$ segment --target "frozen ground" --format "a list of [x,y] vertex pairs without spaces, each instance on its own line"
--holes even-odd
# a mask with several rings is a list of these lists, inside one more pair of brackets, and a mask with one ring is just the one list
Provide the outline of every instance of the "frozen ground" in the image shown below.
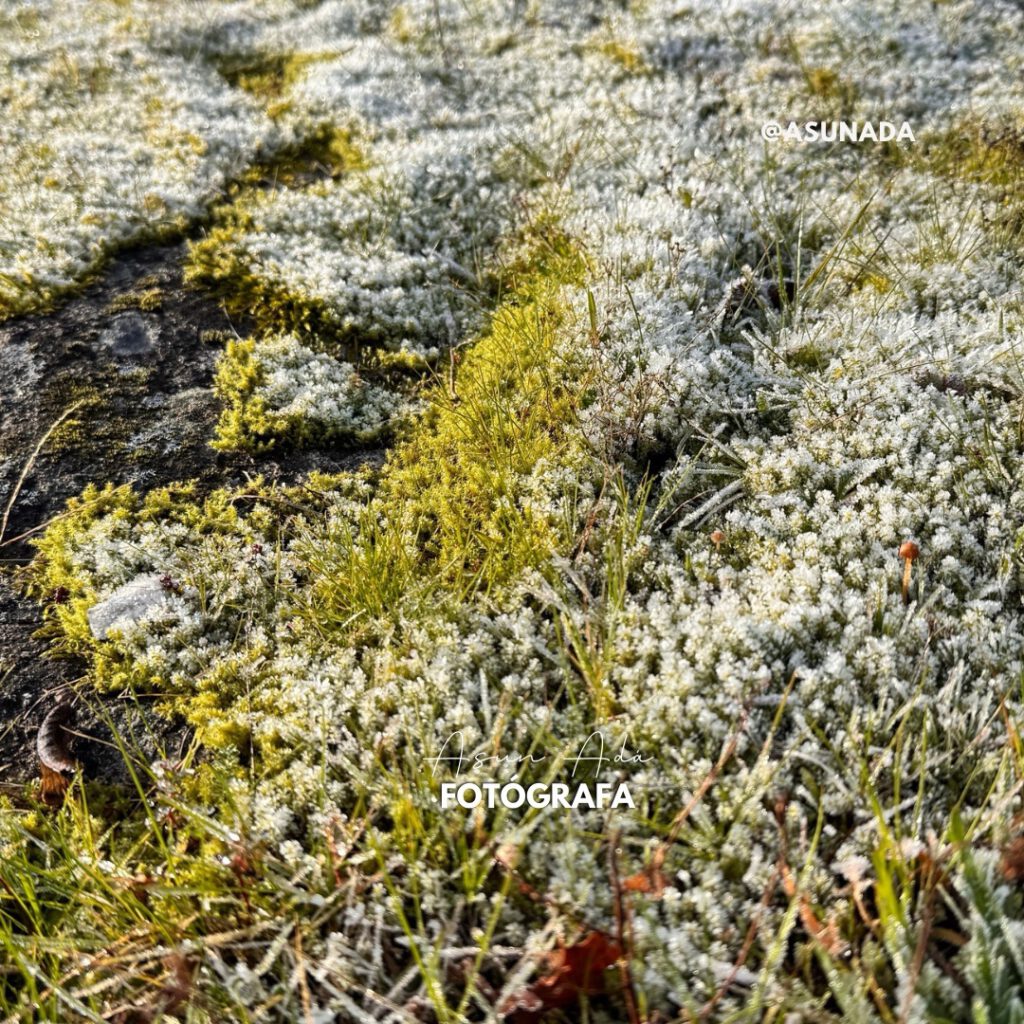
[[[52,646],[85,666],[74,692],[131,771],[106,781],[82,771],[56,814],[15,793],[4,816],[0,931],[11,965],[0,991],[13,1021],[41,1012],[92,1020],[534,1021],[541,1020],[1020,1020],[1024,1012],[1019,850],[1024,538],[1021,240],[1024,228],[1023,13],[1010,3],[436,3],[12,4],[2,8],[4,137],[0,301],[12,324],[44,324],[126,247],[186,237],[179,288],[221,303],[229,327],[210,334],[218,418],[196,483],[97,471],[76,505],[41,534],[26,584],[44,607]],[[643,761],[604,765],[601,778],[629,784],[635,809],[441,810],[435,758],[451,737],[488,761],[462,777],[562,781],[593,732]],[[761,139],[765,121],[908,121],[915,141],[820,144]],[[87,344],[146,362],[146,338],[123,320],[159,316],[160,286],[134,288],[117,337],[101,331]],[[388,446],[385,463],[347,471],[315,454]],[[241,475],[274,458],[284,479]],[[907,585],[899,549],[915,544]],[[171,748],[152,715],[174,725]],[[125,594],[149,595],[126,615]],[[579,960],[598,947],[590,977]]]

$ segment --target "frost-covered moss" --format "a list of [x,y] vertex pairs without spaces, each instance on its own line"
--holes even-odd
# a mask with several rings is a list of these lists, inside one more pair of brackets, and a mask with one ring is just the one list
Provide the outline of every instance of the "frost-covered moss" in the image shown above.
[[[191,724],[197,741],[183,756],[134,760],[155,816],[136,815],[95,842],[122,871],[165,879],[153,904],[182,915],[180,891],[201,893],[201,922],[180,925],[192,941],[272,921],[281,930],[231,947],[203,946],[199,991],[230,1018],[274,1002],[279,1017],[479,1019],[525,984],[537,951],[597,926],[613,934],[626,911],[633,984],[643,1014],[694,1018],[953,1019],[997,1014],[1015,971],[984,969],[1016,941],[1021,907],[994,874],[994,853],[1019,811],[1023,546],[1020,254],[1015,238],[1021,13],[1008,4],[817,5],[693,6],[513,5],[422,1],[391,7],[275,4],[233,22],[218,7],[168,35],[255,69],[249,90],[273,94],[276,130],[354,131],[365,159],[250,181],[225,203],[191,257],[196,275],[255,316],[255,338],[231,344],[221,367],[222,440],[241,445],[363,427],[375,372],[432,365],[436,378],[378,472],[224,491],[91,492],[44,536],[33,575],[59,642],[88,658],[88,684],[159,703]],[[636,811],[441,814],[427,757],[457,733],[475,755],[545,750],[543,765],[486,764],[475,777],[559,778],[594,728],[647,759],[620,769],[637,795]],[[920,148],[761,145],[760,124],[807,105],[859,119],[911,120]],[[96,639],[87,615],[129,581],[159,574],[168,584],[147,615]],[[112,935],[80,910],[55,930],[105,947]],[[92,860],[80,827],[70,827],[61,873]],[[621,994],[587,1008],[592,1019],[629,1019]],[[909,538],[920,548],[905,595],[899,545]],[[291,72],[259,77],[264,54],[289,54]],[[12,832],[10,865],[37,848]]]
[[290,336],[259,340],[230,340],[218,367],[215,388],[227,404],[218,424],[216,446],[227,449],[264,448],[281,439],[295,444],[347,439],[364,442],[378,438],[400,413],[404,405],[401,396],[365,378],[354,366],[310,350]]
[[53,3],[20,10],[41,15],[35,19],[19,18],[17,9],[5,16],[0,53],[8,145],[5,151],[2,215],[5,226],[0,255],[0,317],[47,304],[98,266],[106,254],[129,240],[178,235],[216,193],[262,146],[272,142],[270,128],[255,106],[233,91],[226,91],[214,70],[192,62],[183,50],[154,45],[148,29],[158,5],[141,6],[131,18],[116,4],[101,3],[80,10]]
[[357,352],[361,346],[382,347],[431,355],[460,339],[475,319],[476,258],[491,249],[511,222],[498,193],[492,194],[493,176],[477,171],[447,140],[409,151],[400,146],[374,152],[370,167],[297,190],[252,190],[225,209],[221,220],[192,250],[190,275],[224,294],[232,309],[252,315],[263,330],[290,332]]

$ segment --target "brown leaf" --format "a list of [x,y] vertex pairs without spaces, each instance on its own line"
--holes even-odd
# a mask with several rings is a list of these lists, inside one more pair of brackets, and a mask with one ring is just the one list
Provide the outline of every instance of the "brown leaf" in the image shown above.
[[1018,835],[1004,847],[1000,862],[1000,868],[1004,877],[1008,882],[1019,883],[1024,881],[1024,835]]
[[64,797],[70,783],[68,778],[60,772],[54,770],[42,763],[41,772],[40,797],[49,808],[57,808],[63,803]]
[[149,1003],[119,1008],[104,1018],[112,1024],[153,1024],[165,1016],[173,1016],[187,1003],[192,991],[195,966],[188,958],[179,953],[172,953],[164,959],[163,964],[168,973],[167,979]]
[[622,950],[616,942],[603,932],[591,931],[581,940],[568,947],[560,946],[546,956],[546,974],[520,993],[512,994],[499,1011],[514,1024],[533,1024],[549,1011],[572,1006],[583,996],[594,996],[606,993],[605,971],[617,963],[622,957]]
[[784,863],[781,867],[781,877],[783,889],[788,897],[793,898],[797,896],[800,920],[805,930],[811,937],[819,942],[830,956],[837,956],[845,951],[846,945],[840,934],[838,926],[834,918],[830,916],[827,922],[823,922],[818,918],[805,894],[799,893],[796,884],[788,867]]
[[37,735],[37,753],[42,766],[56,773],[73,772],[78,768],[69,747],[70,739],[65,727],[74,723],[75,711],[69,703],[63,702],[58,704],[45,716]]

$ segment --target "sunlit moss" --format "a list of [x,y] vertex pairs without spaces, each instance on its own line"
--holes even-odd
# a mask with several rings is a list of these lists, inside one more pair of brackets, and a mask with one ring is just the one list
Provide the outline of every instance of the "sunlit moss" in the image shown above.
[[228,190],[227,198],[211,210],[210,225],[201,239],[190,243],[185,272],[186,280],[200,282],[219,297],[233,315],[253,319],[261,333],[297,333],[328,338],[344,336],[345,330],[322,302],[290,291],[282,284],[256,271],[238,241],[258,223],[261,207],[276,187],[298,184],[301,178],[321,169],[334,176],[368,167],[368,153],[351,130],[325,126],[306,137],[301,144],[282,150],[272,164],[255,166]]
[[408,11],[404,5],[396,5],[388,24],[388,30],[397,43],[408,44],[414,41],[416,37],[416,30]]
[[815,98],[834,102],[841,113],[850,110],[857,99],[858,93],[856,85],[833,68],[818,66],[804,69],[804,76],[808,92]]
[[288,109],[287,92],[310,66],[337,56],[333,51],[319,52],[281,53],[259,53],[240,56],[221,56],[214,61],[217,70],[230,84],[258,98],[267,104],[267,113],[275,117]]
[[162,307],[165,297],[162,287],[151,287],[125,292],[115,297],[107,306],[107,312],[111,314],[128,310],[139,310],[149,312],[158,310]]
[[630,76],[645,76],[653,73],[653,69],[645,59],[638,48],[620,40],[612,39],[599,43],[596,47],[596,51],[609,60],[626,74]]
[[[346,517],[319,518],[317,493],[330,503],[341,493],[364,494],[357,478],[313,478],[302,487],[279,489],[254,480],[243,488],[216,490],[203,496],[193,484],[161,488],[142,496],[128,488],[89,487],[43,535],[31,573],[31,590],[49,604],[48,627],[62,649],[90,658],[90,683],[100,689],[161,693],[163,710],[188,722],[208,749],[255,749],[266,771],[292,758],[270,735],[252,738],[247,724],[256,699],[273,707],[274,679],[265,678],[266,693],[254,699],[265,661],[273,655],[273,625],[278,614],[293,615],[292,636],[307,628],[342,642],[383,640],[401,619],[408,630],[442,618],[471,593],[499,590],[571,543],[563,522],[536,494],[546,467],[576,466],[585,476],[591,457],[574,425],[586,388],[587,370],[565,341],[574,329],[563,289],[579,283],[588,263],[580,250],[548,222],[538,240],[525,238],[506,293],[485,331],[427,394],[428,411],[393,449],[362,504]],[[203,607],[204,573],[231,573],[229,551],[291,548],[303,569],[303,587],[287,593],[269,586],[252,607],[231,612],[270,629],[264,640],[244,639],[193,681],[174,681],[159,668],[137,664],[119,644],[93,636],[86,613],[99,597],[94,579],[76,571],[76,554],[95,526],[129,541],[149,524],[179,529],[189,555],[189,584]],[[250,390],[260,381],[253,340],[230,342],[219,388]],[[228,407],[235,419],[225,427],[251,440],[276,426],[258,399]],[[532,272],[527,269],[525,252],[532,246],[538,253]]]
[[[391,428],[391,420],[398,414],[405,375],[398,366],[389,375],[392,387],[382,387],[351,365],[314,352],[289,335],[265,339],[230,340],[218,363],[214,388],[224,404],[213,446],[223,450],[265,451],[280,443],[298,445],[323,444],[341,440],[362,443],[381,439]],[[374,376],[383,376],[383,368],[374,368]]]

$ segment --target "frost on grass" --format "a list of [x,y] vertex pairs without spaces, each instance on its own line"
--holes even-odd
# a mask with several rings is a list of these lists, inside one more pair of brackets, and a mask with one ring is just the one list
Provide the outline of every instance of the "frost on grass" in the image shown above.
[[[231,54],[234,111],[259,98],[282,133],[327,124],[338,161],[269,185],[249,179],[221,205],[190,256],[195,276],[256,310],[257,336],[230,345],[219,372],[226,445],[374,433],[405,412],[389,389],[389,366],[435,360],[443,370],[379,472],[213,492],[91,490],[43,538],[34,577],[60,646],[88,657],[92,687],[151,698],[193,727],[197,743],[180,762],[149,769],[148,795],[162,815],[103,835],[104,855],[124,875],[146,868],[174,879],[154,905],[185,918],[184,892],[234,892],[221,916],[189,927],[222,933],[257,909],[270,920],[316,917],[301,937],[312,981],[296,990],[292,939],[265,938],[256,951],[205,954],[200,988],[220,1008],[277,1000],[281,1020],[315,1007],[346,1020],[433,1013],[440,1020],[482,1019],[505,985],[523,987],[537,951],[594,926],[616,931],[615,872],[650,882],[628,890],[633,985],[647,1008],[719,1019],[781,1007],[795,1019],[952,1019],[998,1011],[1022,973],[1010,954],[1020,929],[1020,900],[993,865],[1019,808],[1023,537],[1019,126],[1021,14],[1009,5],[737,5],[724,20],[719,5],[529,6],[422,2],[390,7],[214,8],[176,33],[206,53]],[[625,769],[638,810],[442,815],[427,758],[454,733],[470,752],[547,752],[521,779],[559,778],[598,726],[609,750],[637,749],[650,759]],[[761,122],[791,116],[911,121],[918,147],[761,146]],[[170,578],[166,606],[96,642],[87,617],[136,578],[158,572]],[[911,537],[921,550],[904,600],[899,545]],[[64,942],[96,940],[95,925],[72,916],[61,925]],[[591,1007],[593,1019],[625,1019],[615,996]],[[477,772],[507,778],[517,769],[504,763]]]

